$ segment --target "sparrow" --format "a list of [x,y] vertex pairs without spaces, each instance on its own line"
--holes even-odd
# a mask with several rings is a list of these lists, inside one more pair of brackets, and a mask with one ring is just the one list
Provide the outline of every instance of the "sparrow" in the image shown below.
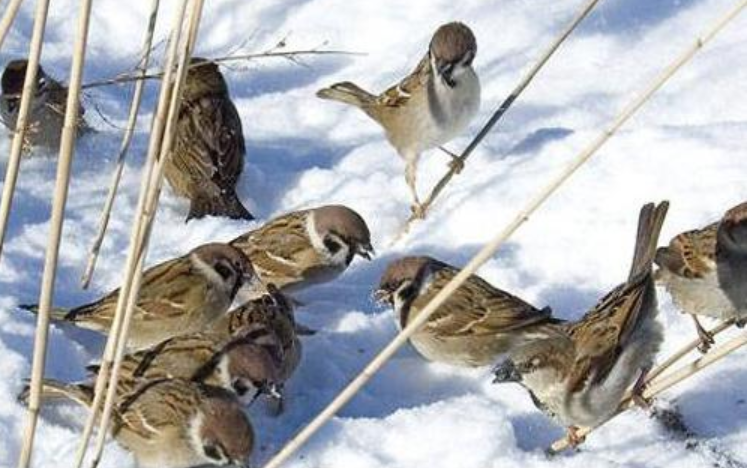
[[[131,324],[128,345],[133,349],[147,348],[174,336],[203,330],[212,322],[227,311],[240,288],[245,284],[257,281],[252,264],[241,251],[227,244],[209,243],[198,247],[182,257],[166,261],[144,271],[138,299]],[[107,334],[112,324],[117,305],[119,288],[98,300],[72,309],[56,308],[52,311],[52,319]],[[21,308],[36,312],[36,305],[20,305]]]
[[[273,284],[284,292],[288,293],[331,280],[343,273],[356,255],[370,260],[374,252],[371,242],[369,229],[363,218],[350,208],[340,205],[327,205],[311,209],[292,212],[271,220],[261,227],[233,239],[229,244],[242,250],[250,259],[259,277],[264,285]],[[265,291],[251,290],[246,297],[256,297]]]
[[[29,112],[24,140],[24,153],[28,153],[32,147],[37,146],[56,150],[59,146],[64,120],[68,90],[63,84],[47,75],[40,65],[36,77],[36,87],[32,104]],[[2,75],[0,101],[0,120],[11,132],[15,131],[27,66],[27,60],[13,60],[7,64]],[[78,131],[83,132],[89,129],[83,117],[85,111],[81,105]]]
[[[550,308],[540,310],[519,298],[495,287],[476,275],[472,275],[433,313],[422,327],[410,339],[412,345],[427,360],[472,367],[494,364],[497,357],[529,339],[543,336],[561,321],[552,318]],[[400,330],[405,328],[423,309],[459,272],[458,268],[427,256],[410,256],[395,260],[388,265],[374,294],[376,300],[393,307]]]
[[568,428],[568,441],[575,446],[583,440],[576,434],[580,426],[593,427],[600,425],[615,414],[628,388],[633,387],[634,399],[641,404],[645,403],[640,396],[643,389],[646,374],[652,365],[663,339],[663,329],[656,319],[658,308],[652,270],[652,264],[660,232],[668,207],[666,200],[657,206],[651,203],[644,206],[640,212],[634,255],[628,280],[614,288],[578,321],[558,328],[545,338],[530,341],[512,351],[509,356],[495,371],[495,382],[518,382],[528,390],[536,406],[560,424]]
[[[233,465],[244,466],[253,449],[255,438],[251,424],[234,394],[221,388],[181,379],[159,379],[145,382],[130,393],[116,399],[110,431],[113,437],[133,454],[140,468],[186,468],[201,465]],[[47,390],[54,391],[87,407],[91,406],[94,396],[91,388],[64,384]]]
[[[281,351],[274,354],[282,357],[279,366],[279,382],[285,382],[290,378],[299,365],[302,354],[302,345],[298,336],[297,327],[294,316],[294,308],[291,300],[277,289],[274,284],[267,285],[268,293],[261,297],[250,301],[224,315],[212,323],[207,332],[223,336],[231,336],[240,335],[256,340],[265,335],[273,335]],[[282,392],[283,384],[278,386]],[[269,337],[264,339],[269,342]]]
[[[398,83],[377,96],[350,82],[337,83],[316,93],[318,97],[341,102],[359,108],[383,128],[388,140],[406,163],[405,178],[413,199],[412,211],[415,216],[422,217],[424,213],[417,193],[416,178],[418,160],[421,153],[445,144],[464,131],[478,111],[480,100],[480,82],[472,66],[477,49],[476,39],[469,27],[457,21],[440,26],[433,35],[428,50],[413,71]],[[461,170],[462,161],[455,157],[452,163],[457,171]]]
[[253,216],[242,204],[235,190],[244,166],[245,144],[240,117],[230,97],[226,82],[217,65],[202,58],[193,58],[184,84],[182,100],[177,120],[174,148],[164,166],[165,176],[175,193],[190,200],[190,208],[186,220],[208,216],[222,216],[230,218],[252,220]]
[[700,350],[705,353],[714,342],[713,337],[700,323],[697,316],[706,316],[724,320],[733,320],[740,326],[744,326],[747,316],[747,203],[743,203],[727,211],[720,221],[708,225],[703,228],[684,232],[674,237],[667,247],[660,247],[656,253],[655,262],[659,268],[656,273],[656,280],[669,292],[675,305],[693,318],[698,335],[701,341]]

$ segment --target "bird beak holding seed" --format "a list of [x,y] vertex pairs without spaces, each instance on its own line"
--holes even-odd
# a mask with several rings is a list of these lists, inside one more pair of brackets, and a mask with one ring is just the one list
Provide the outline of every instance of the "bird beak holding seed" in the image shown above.
[[392,294],[391,292],[384,289],[377,289],[373,294],[374,300],[378,303],[383,305],[387,305],[391,304],[391,300]]
[[513,361],[509,360],[508,359],[495,368],[494,373],[494,378],[493,383],[500,383],[521,382],[522,378],[521,374],[518,371]]
[[373,257],[374,255],[375,257],[375,251],[371,244],[366,244],[364,245],[360,245],[358,248],[356,253],[367,260],[371,261]]

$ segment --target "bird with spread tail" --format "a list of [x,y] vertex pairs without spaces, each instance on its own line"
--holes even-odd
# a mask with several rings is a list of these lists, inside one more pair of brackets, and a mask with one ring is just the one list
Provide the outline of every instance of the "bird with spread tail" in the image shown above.
[[208,216],[221,216],[230,218],[252,220],[253,216],[242,204],[235,190],[243,170],[246,150],[241,121],[237,110],[230,97],[226,82],[216,63],[200,58],[192,58],[185,82],[178,116],[174,148],[164,166],[165,176],[175,193],[190,200],[190,208],[186,220]]
[[557,422],[568,428],[568,441],[573,447],[583,440],[577,433],[579,427],[594,427],[603,423],[615,414],[627,390],[632,387],[634,400],[640,404],[648,405],[641,397],[646,374],[651,367],[663,340],[663,327],[657,321],[658,307],[652,271],[652,265],[660,232],[668,207],[667,201],[658,205],[648,204],[641,209],[632,265],[627,281],[613,289],[579,320],[558,328],[553,336],[529,342],[513,350],[507,359],[495,369],[495,382],[517,382],[527,389],[536,406]]
[[699,323],[698,316],[703,316],[733,321],[742,328],[747,321],[747,202],[729,209],[718,222],[679,234],[672,239],[668,246],[659,248],[654,261],[659,267],[656,273],[656,280],[666,288],[676,306],[693,318],[698,335],[701,340],[700,350],[705,353],[714,342],[713,336]]
[[[340,82],[317,92],[317,96],[324,99],[334,100],[359,108],[384,129],[387,139],[405,161],[405,178],[413,200],[412,208],[413,216],[423,218],[424,210],[417,193],[416,177],[418,160],[423,152],[443,145],[463,132],[478,111],[480,102],[480,82],[472,66],[477,49],[475,36],[468,26],[459,22],[451,22],[438,28],[432,38],[427,52],[412,72],[398,83],[377,96],[350,82]],[[452,163],[459,172],[463,164],[460,159],[454,158]]]
[[[529,340],[545,336],[562,321],[552,318],[550,308],[538,309],[517,297],[495,287],[476,275],[471,275],[429,318],[423,326],[409,338],[415,349],[428,360],[463,366],[481,366],[493,364],[500,355]],[[445,286],[459,273],[459,269],[433,258],[425,256],[410,256],[393,261],[386,269],[374,294],[377,300],[393,307],[400,328],[406,327]]]
[[[258,281],[251,263],[241,251],[227,244],[211,243],[197,247],[184,256],[163,262],[150,268],[143,273],[142,282],[130,329],[128,344],[131,349],[147,348],[174,336],[204,330],[209,324],[227,311],[241,286]],[[70,309],[53,308],[52,319],[107,334],[113,322],[119,295],[118,288],[97,301]],[[21,308],[35,312],[38,306],[22,304]]]
[[[39,66],[36,78],[35,91],[27,120],[27,127],[24,136],[24,152],[28,153],[32,147],[41,147],[49,149],[55,149],[59,147],[66,109],[68,90],[66,86],[51,77]],[[25,77],[28,65],[27,60],[13,60],[7,64],[2,75],[0,101],[0,120],[9,130],[14,131],[16,126]],[[83,117],[85,111],[81,104],[77,130],[82,133],[90,130]]]

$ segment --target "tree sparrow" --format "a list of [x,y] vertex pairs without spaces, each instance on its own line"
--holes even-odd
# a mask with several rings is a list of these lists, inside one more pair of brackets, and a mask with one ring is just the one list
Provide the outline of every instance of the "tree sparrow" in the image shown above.
[[668,208],[667,201],[655,206],[649,203],[641,209],[634,255],[628,280],[611,291],[578,321],[557,329],[555,334],[542,339],[534,340],[513,350],[510,355],[495,371],[495,382],[519,382],[529,391],[535,404],[557,422],[569,428],[568,437],[573,446],[582,440],[575,434],[579,426],[595,427],[614,415],[627,389],[633,384],[634,395],[640,395],[645,377],[663,340],[663,329],[655,319],[658,312],[655,287],[652,275],[652,263],[661,228]]
[[[546,335],[547,329],[556,326],[557,320],[552,318],[550,308],[538,309],[515,296],[494,287],[478,276],[473,275],[455,291],[410,339],[413,346],[425,359],[462,366],[481,366],[495,363],[496,357],[529,339]],[[419,256],[401,258],[389,264],[381,279],[378,290],[374,294],[377,299],[393,307],[400,328],[407,326],[446,284],[458,274],[459,269],[430,257]]]
[[[197,247],[186,255],[156,265],[144,272],[138,300],[130,328],[129,347],[139,349],[152,346],[174,336],[203,330],[214,320],[222,315],[230,306],[239,289],[246,283],[257,281],[252,264],[241,251],[227,244],[213,243]],[[107,334],[113,321],[119,293],[118,288],[97,301],[71,309],[54,308],[51,319],[65,322]],[[36,306],[22,305],[21,307],[35,312]]]
[[240,117],[231,99],[224,78],[216,64],[200,58],[193,58],[185,82],[182,101],[178,117],[174,149],[165,164],[165,176],[176,193],[189,199],[191,203],[187,219],[200,218],[208,215],[250,220],[254,218],[240,201],[236,192],[236,186],[244,166],[245,146]]
[[713,338],[703,327],[698,320],[697,315],[707,316],[724,320],[735,320],[738,325],[743,326],[747,317],[747,203],[743,203],[727,211],[719,222],[711,224],[703,228],[684,232],[676,236],[670,241],[669,246],[659,248],[656,254],[655,261],[659,268],[656,273],[656,281],[664,285],[670,294],[675,305],[684,312],[691,315],[702,343],[700,349],[705,353],[713,342]]
[[[39,146],[51,149],[57,149],[60,144],[60,140],[64,119],[68,89],[62,84],[47,75],[40,65],[37,74],[36,89],[27,122],[27,128],[24,140],[24,151],[28,152],[33,146]],[[14,131],[16,124],[27,67],[27,60],[13,60],[6,65],[1,81],[0,108],[0,119],[9,130]],[[89,130],[83,118],[84,110],[81,105],[78,131]]]
[[[368,226],[361,216],[350,208],[340,205],[328,205],[311,209],[293,212],[271,220],[261,227],[236,238],[229,243],[242,250],[251,260],[263,284],[273,284],[285,292],[289,292],[334,279],[348,267],[356,254],[370,260],[373,253]],[[265,291],[254,290],[250,292],[254,298]]]
[[317,92],[319,98],[335,100],[360,108],[371,118],[383,127],[388,140],[406,162],[405,178],[413,197],[413,213],[421,218],[424,214],[417,194],[416,183],[417,163],[421,152],[441,146],[461,133],[477,113],[480,101],[480,84],[472,65],[477,49],[476,39],[469,27],[459,22],[453,22],[440,26],[432,37],[428,51],[411,74],[379,95],[370,94],[352,82],[340,82]]

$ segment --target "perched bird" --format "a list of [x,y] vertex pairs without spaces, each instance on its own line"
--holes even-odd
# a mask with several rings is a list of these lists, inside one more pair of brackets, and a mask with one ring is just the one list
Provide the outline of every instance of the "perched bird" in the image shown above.
[[[152,346],[174,336],[203,330],[214,320],[226,312],[240,288],[245,284],[257,281],[252,264],[241,251],[227,244],[211,243],[196,248],[186,255],[156,265],[144,272],[135,312],[132,319],[128,343],[131,348],[140,349]],[[97,301],[71,309],[55,308],[51,318],[107,334],[112,324],[117,305],[119,288]],[[19,306],[35,312],[37,306]]]
[[208,215],[250,220],[254,218],[240,201],[235,190],[244,166],[245,146],[240,117],[230,97],[225,79],[216,64],[200,58],[193,58],[184,84],[183,97],[178,117],[174,148],[165,165],[165,176],[177,195],[188,198],[191,202],[187,219],[200,218]]
[[578,321],[570,324],[544,339],[534,340],[513,350],[507,359],[495,371],[495,382],[519,382],[529,391],[535,404],[557,422],[568,427],[568,441],[575,446],[582,440],[576,433],[580,426],[594,427],[604,422],[615,414],[627,389],[632,385],[634,398],[643,404],[640,396],[647,373],[663,340],[663,329],[656,319],[658,312],[652,265],[660,232],[668,207],[667,201],[658,205],[648,204],[641,209],[634,255],[628,280],[612,290]]
[[670,294],[675,305],[693,318],[697,332],[701,340],[701,351],[706,352],[714,341],[712,336],[700,323],[697,316],[705,316],[726,320],[734,320],[739,326],[743,326],[747,320],[747,203],[743,203],[727,211],[720,221],[699,229],[684,232],[674,237],[667,247],[658,248],[655,261],[659,268],[656,273],[656,281],[664,285]]
[[[273,284],[285,292],[291,292],[316,284],[332,280],[346,270],[356,254],[370,260],[373,253],[368,226],[361,216],[351,209],[341,205],[327,205],[311,209],[293,212],[271,220],[261,227],[236,238],[229,243],[242,250],[251,260],[263,284]],[[251,291],[254,297],[264,291]]]
[[[41,66],[39,66],[36,79],[36,89],[27,122],[27,127],[24,140],[24,151],[28,152],[32,147],[37,146],[55,149],[59,147],[65,112],[68,90],[63,84],[47,75]],[[6,66],[1,79],[0,110],[0,119],[9,130],[15,131],[27,66],[27,60],[12,60]],[[81,105],[78,131],[85,131],[89,129],[83,118],[84,110]]]
[[[497,357],[529,339],[545,336],[549,328],[555,327],[560,321],[551,317],[550,308],[538,309],[517,297],[494,287],[477,275],[471,275],[429,318],[423,326],[410,339],[415,349],[428,360],[463,366],[481,366],[495,363]],[[387,267],[374,294],[376,299],[393,307],[400,328],[407,326],[421,311],[459,272],[457,268],[427,256],[412,256],[396,260]]]
[[[406,163],[405,177],[413,198],[413,215],[420,217],[424,215],[416,189],[416,175],[418,159],[422,152],[444,144],[463,132],[478,110],[480,101],[480,84],[472,65],[477,49],[476,39],[470,28],[457,21],[440,26],[432,37],[428,51],[412,72],[397,84],[378,95],[371,94],[352,82],[340,82],[317,92],[317,97],[339,101],[359,108],[383,128],[389,141]],[[461,161],[455,158],[456,169],[461,171]]]
[[[200,465],[233,465],[244,466],[253,449],[255,437],[251,424],[234,394],[221,388],[180,379],[160,379],[146,382],[130,393],[119,397],[115,403],[111,428],[111,434],[118,442],[132,453],[140,468],[187,468]],[[93,392],[90,387],[63,385],[54,389],[61,395],[89,408],[93,401]]]

